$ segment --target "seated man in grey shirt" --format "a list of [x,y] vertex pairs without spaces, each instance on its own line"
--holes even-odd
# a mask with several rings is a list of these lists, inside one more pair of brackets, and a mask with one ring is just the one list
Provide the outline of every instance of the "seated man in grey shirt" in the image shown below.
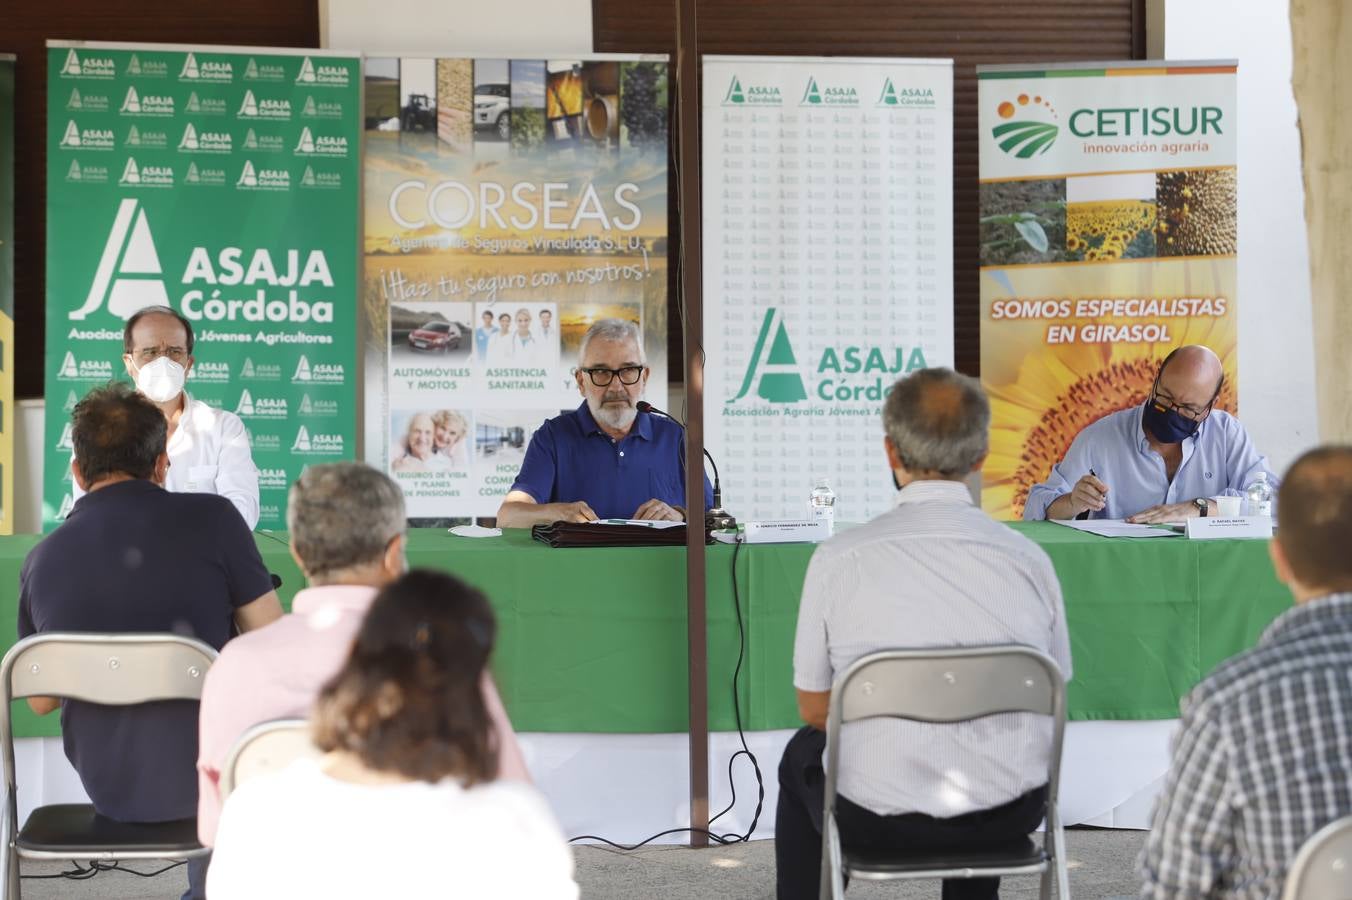
[[[1042,650],[1055,659],[1068,681],[1072,669],[1060,586],[1048,556],[1032,542],[984,514],[971,500],[964,479],[979,469],[988,452],[989,405],[977,381],[945,369],[924,369],[896,382],[883,410],[886,454],[899,490],[895,507],[864,526],[844,532],[816,549],[804,581],[795,642],[794,679],[800,711],[807,725],[790,740],[780,764],[776,841],[778,898],[816,898],[819,889],[824,735],[832,680],[859,657],[884,649],[1020,643]],[[1024,838],[1043,820],[1051,722],[1029,714],[1005,714],[960,724],[936,725],[893,719],[873,719],[843,726],[836,814],[844,847],[977,850]],[[997,897],[999,878],[946,880],[943,900],[985,900]]]

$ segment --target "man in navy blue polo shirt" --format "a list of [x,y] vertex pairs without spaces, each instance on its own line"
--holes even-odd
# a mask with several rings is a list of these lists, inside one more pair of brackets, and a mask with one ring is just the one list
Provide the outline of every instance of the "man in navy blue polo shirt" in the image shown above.
[[[228,499],[214,494],[168,492],[163,486],[168,468],[166,419],[152,401],[121,384],[93,390],[73,409],[74,477],[85,493],[62,524],[29,553],[21,569],[18,628],[20,638],[43,632],[169,632],[195,637],[219,649],[230,636],[232,624],[247,632],[281,617],[281,606],[247,525]],[[123,708],[38,697],[28,701],[38,715],[60,708],[65,751],[99,814],[123,822],[158,822],[193,818],[197,807],[197,702],[162,701]],[[189,867],[190,896],[201,897],[205,861],[193,860]]]
[[[498,524],[503,527],[524,527],[557,521],[582,522],[603,518],[684,521],[685,479],[683,429],[674,421],[636,410],[649,378],[638,325],[621,319],[603,319],[592,325],[582,339],[575,378],[584,401],[577,409],[546,421],[533,435],[517,478],[498,511]],[[712,505],[712,487],[704,477],[705,509]]]

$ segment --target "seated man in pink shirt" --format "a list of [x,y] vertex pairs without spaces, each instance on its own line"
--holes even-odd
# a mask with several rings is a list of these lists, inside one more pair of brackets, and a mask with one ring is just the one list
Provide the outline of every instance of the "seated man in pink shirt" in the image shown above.
[[[230,642],[207,673],[200,712],[198,831],[203,845],[213,846],[221,802],[219,790],[220,770],[232,746],[249,727],[271,719],[307,716],[323,684],[341,669],[362,620],[378,589],[405,572],[405,510],[401,488],[385,475],[359,462],[309,466],[290,490],[287,517],[292,555],[311,585],[295,595],[291,614]],[[499,779],[530,780],[519,745],[491,678],[485,674],[483,689],[486,705],[495,726],[498,747]]]

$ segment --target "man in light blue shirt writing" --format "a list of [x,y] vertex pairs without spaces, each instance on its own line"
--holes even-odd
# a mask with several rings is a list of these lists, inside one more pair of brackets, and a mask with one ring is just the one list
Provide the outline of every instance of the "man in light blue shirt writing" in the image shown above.
[[1216,515],[1215,496],[1240,496],[1261,471],[1275,492],[1278,480],[1237,419],[1213,407],[1222,387],[1223,373],[1220,360],[1208,347],[1192,345],[1175,349],[1164,360],[1145,404],[1107,415],[1084,429],[1073,441],[1063,460],[1054,467],[1048,480],[1031,488],[1023,513],[1024,520],[1071,519],[1085,512],[1091,518],[1125,519],[1137,523],[1177,522],[1196,515]]

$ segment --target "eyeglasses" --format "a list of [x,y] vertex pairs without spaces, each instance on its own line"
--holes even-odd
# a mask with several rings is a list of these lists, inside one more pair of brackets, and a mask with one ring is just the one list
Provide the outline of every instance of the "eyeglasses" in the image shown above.
[[1189,404],[1180,404],[1167,394],[1161,395],[1159,388],[1155,388],[1153,402],[1166,410],[1174,410],[1184,417],[1194,421],[1200,421],[1207,417],[1212,407],[1212,402],[1203,407],[1199,407]]
[[632,385],[638,382],[646,366],[627,366],[616,369],[612,369],[604,367],[595,367],[583,368],[578,370],[587,373],[593,385],[603,387],[610,385],[614,377],[618,376],[620,383],[624,385]]
[[164,348],[144,348],[133,351],[133,355],[140,364],[147,364],[162,356],[166,357],[175,362],[182,364],[189,354],[183,347],[171,346]]

